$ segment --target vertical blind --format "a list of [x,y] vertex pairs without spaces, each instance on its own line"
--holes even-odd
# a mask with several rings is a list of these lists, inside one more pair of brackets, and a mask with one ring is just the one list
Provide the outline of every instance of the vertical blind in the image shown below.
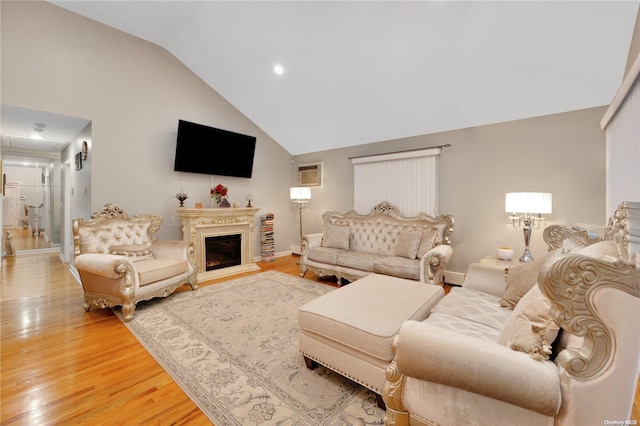
[[600,124],[605,129],[606,141],[606,201],[607,215],[611,215],[622,201],[640,201],[640,56],[638,56]]
[[361,214],[367,214],[376,205],[383,201],[388,201],[399,209],[403,216],[415,216],[419,211],[437,217],[438,159],[441,147],[427,149],[363,157],[351,158],[354,166],[354,209]]

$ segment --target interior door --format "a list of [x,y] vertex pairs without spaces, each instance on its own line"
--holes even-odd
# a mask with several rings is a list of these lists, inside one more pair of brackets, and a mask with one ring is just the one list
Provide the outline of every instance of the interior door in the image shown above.
[[5,194],[3,198],[3,229],[15,229],[19,227],[20,211],[19,209],[20,205],[20,186],[10,182],[7,182],[5,189]]

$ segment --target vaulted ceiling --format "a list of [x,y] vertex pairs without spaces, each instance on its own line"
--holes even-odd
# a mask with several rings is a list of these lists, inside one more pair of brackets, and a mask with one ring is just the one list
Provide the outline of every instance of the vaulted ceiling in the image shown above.
[[[56,5],[164,47],[293,155],[574,110],[609,104],[622,80],[638,9],[638,1],[530,1],[441,1],[52,1]],[[273,71],[276,64],[285,70],[280,76]]]

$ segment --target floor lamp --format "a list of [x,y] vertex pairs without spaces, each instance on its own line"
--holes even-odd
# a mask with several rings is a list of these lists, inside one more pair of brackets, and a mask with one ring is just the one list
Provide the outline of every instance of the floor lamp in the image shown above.
[[531,235],[532,225],[535,229],[539,229],[541,224],[545,219],[542,214],[552,214],[552,193],[521,192],[513,193],[506,193],[505,204],[505,211],[512,214],[509,218],[512,222],[513,228],[519,228],[522,222],[524,222],[523,232],[524,232],[525,249],[523,255],[519,258],[520,262],[529,262],[533,260],[529,247]]
[[[309,187],[290,187],[290,198],[294,205],[299,211],[300,237],[300,245],[302,242],[302,210],[308,207],[311,196],[311,192]],[[299,254],[301,254],[301,245]]]

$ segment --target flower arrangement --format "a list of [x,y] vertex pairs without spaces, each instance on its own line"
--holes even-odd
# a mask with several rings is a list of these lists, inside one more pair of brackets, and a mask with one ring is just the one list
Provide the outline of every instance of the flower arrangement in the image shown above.
[[223,184],[219,184],[213,188],[212,187],[210,191],[211,195],[211,198],[216,200],[215,201],[216,205],[220,204],[223,198],[227,196],[228,189],[227,187],[222,185]]

